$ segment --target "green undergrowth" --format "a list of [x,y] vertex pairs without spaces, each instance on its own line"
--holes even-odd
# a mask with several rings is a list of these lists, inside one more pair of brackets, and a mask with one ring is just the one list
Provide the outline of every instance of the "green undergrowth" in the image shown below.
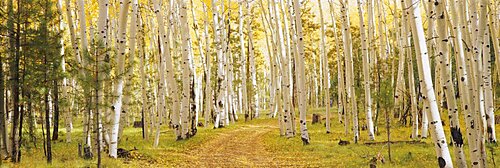
[[[147,140],[143,140],[140,128],[126,128],[119,147],[129,150],[138,149],[131,152],[131,158],[126,159],[122,158],[116,159],[109,158],[106,153],[102,154],[102,167],[183,167],[193,162],[191,154],[199,151],[203,144],[223,134],[253,125],[266,126],[273,128],[263,135],[263,142],[266,152],[271,153],[274,161],[278,162],[278,167],[368,167],[375,157],[377,167],[437,167],[437,159],[431,139],[421,139],[421,143],[410,143],[411,127],[398,124],[396,119],[392,119],[391,134],[391,141],[406,141],[391,144],[391,160],[389,160],[387,143],[381,143],[367,146],[365,142],[387,142],[387,136],[385,126],[385,118],[380,115],[378,133],[375,141],[368,140],[367,131],[360,130],[360,140],[356,145],[353,141],[353,137],[351,129],[346,136],[344,126],[338,121],[336,108],[331,110],[331,133],[326,134],[324,119],[318,124],[311,124],[312,113],[324,115],[324,108],[309,109],[308,116],[308,129],[311,140],[309,145],[303,145],[300,136],[300,130],[297,126],[297,136],[290,138],[279,136],[279,129],[277,119],[270,119],[265,115],[258,119],[247,122],[240,116],[239,121],[224,128],[213,130],[213,126],[199,128],[197,135],[187,140],[176,141],[173,131],[166,126],[162,126],[159,147],[153,148],[154,135]],[[14,164],[4,160],[1,167],[96,167],[97,159],[88,160],[78,157],[78,143],[81,139],[82,133],[81,125],[76,125],[73,134],[73,141],[69,143],[64,142],[65,136],[64,128],[60,129],[60,140],[53,142],[53,164],[47,164],[44,155],[42,139],[38,139],[36,149],[31,142],[26,141],[22,149],[22,163]],[[488,162],[493,168],[493,159],[500,167],[500,146],[489,144],[487,148]],[[342,146],[338,144],[340,139],[350,141],[348,145]],[[467,159],[469,158],[467,144],[467,140],[464,140]],[[360,124],[365,123],[364,115],[360,114]],[[449,140],[449,129],[446,124],[445,130]],[[465,139],[465,129],[461,129]],[[495,129],[500,132],[498,124]],[[491,151],[495,152],[493,158]],[[380,162],[383,158],[384,163]],[[41,138],[41,133],[38,137]]]

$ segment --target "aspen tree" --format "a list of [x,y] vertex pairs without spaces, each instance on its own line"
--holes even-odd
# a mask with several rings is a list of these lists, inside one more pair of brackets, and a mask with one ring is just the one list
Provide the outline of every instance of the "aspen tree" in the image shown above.
[[[128,46],[128,55],[129,55],[128,59],[129,64],[128,68],[124,75],[125,75],[124,80],[124,87],[127,88],[132,88],[131,85],[132,85],[134,68],[135,64],[136,50],[136,39],[138,26],[139,26],[137,22],[138,16],[138,11],[139,5],[138,0],[132,0],[132,12],[130,20],[130,27],[129,38],[130,38]],[[132,92],[123,95],[123,109],[124,115],[121,115],[121,121],[129,119],[131,114],[130,106],[130,99]],[[119,136],[121,136],[123,132],[123,127],[127,124],[120,124],[120,131]]]
[[463,145],[463,140],[461,131],[460,126],[458,112],[458,108],[455,96],[455,88],[453,82],[452,84],[451,64],[449,60],[448,46],[450,41],[448,37],[447,20],[446,4],[445,1],[435,1],[434,4],[436,7],[437,22],[438,56],[437,60],[441,68],[441,83],[444,91],[447,104],[448,115],[450,119],[450,127],[453,143],[455,148],[454,153],[455,151],[456,162],[458,167],[466,167],[466,160],[464,151],[462,147]]
[[370,74],[369,67],[370,69],[368,48],[368,42],[367,40],[365,28],[366,26],[364,22],[363,11],[363,4],[361,0],[357,0],[358,8],[358,12],[360,19],[360,31],[362,47],[363,73],[364,77],[365,99],[365,106],[367,123],[368,131],[368,135],[370,140],[375,140],[374,133],[374,125],[372,119],[371,105],[370,80]]
[[297,69],[296,64],[297,58],[299,54],[298,52],[298,48],[296,47],[291,48],[291,46],[296,46],[297,44],[297,37],[296,31],[297,29],[295,19],[296,15],[294,11],[293,4],[291,0],[287,1],[287,3],[288,8],[282,7],[287,10],[287,17],[289,21],[290,19],[289,36],[291,44],[289,47],[290,47],[290,54],[291,60],[290,58],[291,70],[291,77],[293,87],[291,89],[293,96],[291,96],[292,101],[291,103],[293,108],[291,108],[291,114],[290,118],[292,125],[292,132],[294,137],[296,134],[295,109],[294,100],[298,100],[297,96],[298,96],[297,90],[298,86],[297,81],[298,83],[297,77],[296,75],[292,75],[292,74],[296,74]]
[[293,134],[291,130],[291,122],[290,118],[291,118],[290,112],[291,106],[290,104],[291,100],[290,90],[291,84],[290,86],[289,58],[285,47],[283,31],[282,26],[281,15],[277,6],[279,2],[275,1],[272,4],[274,11],[276,22],[276,26],[275,28],[277,36],[276,42],[279,43],[278,51],[279,51],[276,57],[279,57],[281,68],[281,81],[281,91],[280,95],[282,95],[283,109],[284,112],[283,117],[283,121],[286,129],[286,133],[287,137],[291,137]]
[[190,48],[189,43],[190,40],[189,29],[187,18],[187,7],[184,1],[178,0],[177,2],[180,8],[180,28],[182,31],[181,35],[182,45],[182,59],[181,63],[182,71],[182,93],[181,110],[180,108],[181,114],[181,122],[182,132],[181,137],[184,139],[189,137],[189,122],[190,102],[189,104],[190,98],[190,88],[191,90],[190,83],[190,78],[191,74],[190,65],[191,60],[190,59],[189,52]]
[[[323,76],[324,104],[327,107],[325,108],[326,114],[326,132],[330,134],[330,105],[329,80],[328,59],[326,55],[325,40],[326,37],[325,32],[325,26],[323,17],[323,13],[320,0],[318,0],[319,10],[320,14],[321,38],[321,44],[320,50],[321,58],[323,63],[322,66]],[[368,120],[371,120],[371,112],[370,115],[370,119]]]
[[478,11],[476,2],[472,2],[469,4],[471,7],[469,13],[470,19],[469,23],[472,36],[472,59],[471,63],[472,67],[472,77],[473,97],[472,101],[476,103],[474,107],[476,118],[479,122],[479,126],[476,125],[475,128],[477,132],[477,148],[479,148],[479,167],[486,167],[486,159],[484,139],[485,133],[486,123],[486,119],[484,101],[484,82],[482,77],[483,73],[483,64],[481,55],[483,51],[484,35],[486,30],[487,18],[487,0],[482,0],[478,3],[480,8]]
[[472,134],[473,130],[469,129],[471,126],[471,122],[474,121],[471,116],[470,102],[469,97],[469,91],[468,86],[469,88],[467,73],[467,66],[465,60],[465,56],[463,42],[462,44],[463,39],[462,32],[460,28],[461,26],[459,19],[460,18],[457,11],[458,9],[455,1],[450,1],[450,8],[452,19],[452,26],[453,26],[452,30],[456,30],[451,32],[451,35],[455,37],[453,40],[455,47],[454,47],[457,66],[456,70],[459,78],[458,83],[461,105],[461,109],[464,113],[464,117],[465,121],[468,143],[471,155],[471,161],[474,157],[474,153],[472,149],[475,149],[475,143],[473,142],[473,138]]
[[[193,71],[192,75],[195,76],[195,83],[194,81],[195,88],[193,92],[194,92],[196,96],[192,99],[195,99],[196,112],[195,117],[195,123],[197,124],[199,120],[199,112],[203,110],[203,102],[203,97],[202,93],[203,89],[202,84],[203,76],[197,77],[199,76],[196,76],[196,69],[199,67],[195,67],[194,71]],[[204,64],[205,58],[205,56],[202,42],[199,35],[199,25],[196,19],[195,9],[193,0],[190,0],[191,12],[191,14],[193,22],[193,27],[195,35],[195,37],[198,43],[198,49],[200,56],[200,63],[201,61],[203,65]],[[193,58],[194,54],[193,48],[191,45],[191,50],[190,54],[192,62],[195,62],[195,59]],[[191,40],[189,44],[192,44]]]
[[[395,33],[396,35],[396,39],[399,50],[399,54],[397,74],[396,81],[396,87],[394,93],[396,108],[396,110],[400,111],[404,111],[404,103],[403,105],[405,98],[404,94],[405,86],[404,74],[405,68],[404,69],[405,62],[405,54],[404,52],[405,48],[403,47],[402,40],[402,34],[397,34],[402,32],[401,30],[402,24],[399,28],[400,31],[396,31]],[[395,23],[394,29],[398,30],[398,17],[396,15],[394,18],[394,25]],[[393,8],[397,10],[397,5],[396,0],[394,2],[395,7]],[[400,120],[402,119],[403,115],[399,115]],[[411,88],[409,89],[413,89],[415,88]]]
[[357,107],[356,96],[354,86],[353,58],[352,57],[352,47],[351,34],[349,17],[348,6],[349,6],[347,0],[341,1],[341,6],[342,20],[343,22],[342,27],[345,59],[346,75],[346,87],[348,100],[348,104],[350,108],[349,110],[352,114],[353,122],[354,141],[356,144],[359,139],[359,131],[358,118]]
[[[80,66],[80,68],[79,72],[81,76],[85,77],[86,75],[85,69],[87,65],[85,58],[86,55],[88,55],[88,46],[86,21],[84,4],[85,4],[83,0],[78,0],[78,6],[79,10],[78,11],[80,27],[80,41],[81,39],[80,54],[81,56],[78,62]],[[84,126],[83,130],[85,135],[84,140],[86,147],[90,147],[91,142],[90,131],[90,117],[88,114],[90,113],[90,109],[87,109],[85,113],[84,114]],[[84,86],[84,90],[85,94],[87,94],[89,89],[88,87]],[[90,103],[89,98],[86,98],[88,102],[86,107],[89,107]]]
[[[496,56],[500,56],[500,41],[499,43],[500,37],[500,31],[498,31],[499,26],[496,25],[500,22],[500,14],[496,8],[497,13],[493,12],[493,10],[490,10],[490,18],[489,16],[490,21],[489,25],[491,34],[494,53]],[[490,108],[489,115],[489,122],[488,120],[489,125],[486,131],[491,130],[491,132],[488,132],[488,140],[490,143],[498,141],[496,139],[495,123],[495,118],[493,113],[492,115],[491,110]],[[498,75],[497,79],[500,79],[500,58],[496,57],[497,58],[495,63],[496,65],[496,70]],[[491,86],[494,82],[495,81],[491,81]],[[500,5],[497,4],[496,7],[498,8]],[[489,68],[490,70],[491,72],[491,68]],[[492,6],[494,5],[489,5]],[[494,21],[496,20],[497,22]]]
[[[472,67],[470,58],[472,55],[470,46],[463,46],[464,56],[463,63],[467,66],[461,67],[466,71],[462,71],[466,74],[462,74],[461,81],[463,81],[463,88],[469,90],[467,91],[461,90],[462,96],[468,99],[467,104],[462,105],[465,110],[466,108],[465,118],[467,130],[468,140],[471,161],[473,166],[479,164],[480,155],[477,143],[478,139],[478,131],[477,126],[479,120],[478,120],[475,109],[476,105],[474,95],[475,95],[473,87],[474,85],[474,70]],[[458,17],[455,22],[460,30],[456,32],[459,38],[458,34],[462,35],[464,43],[458,42],[464,44],[471,44],[471,38],[469,35],[468,27],[469,25],[464,14],[466,11],[464,6],[466,2],[460,1],[456,1],[451,5],[455,4],[455,10],[457,15],[452,15]],[[457,47],[461,47],[458,44]],[[466,95],[469,94],[469,96]]]
[[[336,60],[337,64],[337,73],[338,87],[337,85],[338,93],[338,98],[337,102],[338,106],[338,112],[339,122],[342,123],[344,122],[345,130],[345,134],[349,133],[348,132],[348,122],[345,111],[345,95],[344,78],[342,66],[342,57],[340,53],[340,41],[337,34],[337,29],[336,25],[333,0],[329,1],[330,13],[331,15],[333,32],[334,36],[335,48],[337,56]],[[341,119],[345,117],[344,121]]]
[[[486,125],[487,142],[491,143],[495,143],[496,141],[495,125],[494,102],[493,90],[492,85],[493,85],[491,69],[491,55],[490,51],[491,49],[490,45],[492,44],[494,45],[493,49],[498,49],[498,41],[494,38],[497,37],[494,29],[491,29],[491,27],[494,27],[494,23],[487,21],[484,35],[483,50],[483,72],[485,103],[485,111],[486,119],[487,127]],[[494,17],[493,10],[490,10],[490,20],[493,20]],[[496,59],[498,60],[499,58],[496,52]],[[490,38],[491,36],[492,42],[490,44]],[[490,8],[494,7],[490,4]]]
[[123,76],[125,60],[126,35],[127,18],[128,14],[128,9],[130,2],[127,0],[121,0],[120,3],[119,24],[118,39],[117,38],[118,48],[117,61],[118,67],[116,71],[115,70],[118,80],[115,84],[115,93],[116,99],[112,106],[112,108],[114,111],[113,124],[111,132],[111,138],[109,152],[110,157],[117,158],[118,135],[120,122],[120,116],[122,112],[122,102],[124,82]]
[[141,108],[143,129],[143,137],[145,140],[149,140],[149,131],[148,127],[151,125],[147,123],[152,121],[152,117],[148,114],[152,114],[151,110],[149,109],[150,103],[148,97],[147,89],[146,89],[148,86],[147,81],[148,83],[148,78],[146,75],[146,66],[147,68],[145,47],[144,26],[142,20],[141,14],[142,13],[138,12],[138,29],[139,27],[138,34],[138,56],[140,59],[139,66],[139,70],[141,82]]
[[408,79],[410,95],[411,107],[412,114],[413,120],[412,139],[419,139],[419,118],[418,105],[417,98],[418,96],[415,90],[416,87],[415,82],[413,59],[412,51],[410,47],[410,38],[411,34],[409,25],[408,24],[409,15],[408,10],[405,5],[404,0],[400,0],[401,4],[403,11],[402,10],[401,29],[402,33],[401,35],[402,49],[400,52],[404,54],[399,59],[408,59],[407,65],[408,67]]
[[[99,63],[98,67],[103,67],[104,63],[104,58],[109,56],[108,55],[107,43],[108,37],[108,27],[107,23],[108,23],[109,4],[109,0],[100,0],[99,3],[99,16],[97,24],[98,33],[97,40],[97,55],[96,59],[98,59]],[[103,103],[104,93],[102,89],[98,89],[96,93],[98,97],[97,104],[102,103]],[[102,88],[103,83],[104,75],[100,75],[98,80],[101,81],[101,85],[96,86]],[[109,130],[110,129],[106,128],[101,131],[105,132],[105,130]],[[101,134],[100,131],[99,134]]]
[[[248,95],[249,89],[248,91],[247,76],[248,78],[247,71],[247,61],[248,57],[245,52],[248,48],[245,48],[244,39],[245,41],[243,29],[245,25],[246,14],[243,13],[243,8],[247,7],[246,2],[247,4],[246,0],[240,0],[239,3],[240,10],[239,11],[240,18],[239,25],[239,31],[240,35],[239,40],[240,40],[241,60],[241,70],[242,94],[242,109],[243,109],[242,113],[245,114],[245,121],[249,120],[248,119],[249,113]],[[249,10],[248,8],[245,10]]]
[[249,68],[251,79],[251,84],[250,95],[247,95],[253,100],[249,101],[251,102],[251,107],[249,107],[252,114],[251,118],[258,118],[259,114],[259,104],[257,88],[257,83],[254,51],[253,32],[251,25],[251,23],[253,19],[252,6],[252,2],[249,0],[246,1],[247,9],[247,14],[249,18],[246,24],[247,25],[248,41],[249,58],[248,59],[249,63]]
[[[206,61],[205,60],[206,65],[205,72],[206,70],[205,83],[206,87],[205,88],[205,111],[204,115],[205,119],[205,126],[208,126],[210,116],[211,112],[213,99],[212,95],[211,74],[211,66],[210,47],[209,43],[208,24],[208,14],[206,14],[204,18],[204,37],[206,44],[205,52],[206,58],[205,57]],[[207,13],[207,7],[205,3],[203,3],[203,9],[204,13]]]
[[217,86],[216,95],[217,98],[216,103],[216,113],[214,125],[214,128],[218,128],[220,125],[221,115],[224,111],[224,99],[223,85],[225,84],[224,79],[225,79],[222,50],[222,44],[221,40],[222,34],[221,29],[219,26],[219,15],[218,11],[217,0],[212,0],[212,7],[214,30],[214,37],[216,48],[218,65],[217,68],[217,82],[218,82]]
[[433,140],[435,145],[435,149],[437,154],[438,163],[440,167],[453,167],[452,160],[448,148],[444,131],[440,117],[432,83],[430,66],[429,61],[427,49],[427,44],[426,46],[422,23],[422,19],[420,13],[420,9],[418,4],[418,0],[406,0],[406,6],[411,7],[412,13],[409,17],[412,31],[414,39],[415,47],[417,54],[417,61],[419,64],[418,68],[422,72],[423,79],[422,79],[426,89],[423,90],[424,100],[428,102],[430,108],[429,115],[431,120],[431,124],[433,128]]
[[306,89],[305,85],[305,81],[304,52],[303,35],[301,15],[300,6],[299,0],[293,0],[293,7],[295,15],[296,31],[296,37],[295,41],[297,41],[297,47],[298,53],[295,65],[297,69],[296,72],[298,87],[299,101],[298,101],[300,117],[300,122],[301,138],[304,145],[310,144],[310,140],[306,124],[306,112],[307,108],[305,93]]
[[[70,39],[72,50],[74,54],[77,61],[79,62],[81,61],[80,54],[80,53],[78,49],[78,41],[76,40],[76,36],[75,29],[72,17],[71,10],[70,0],[65,0],[66,13],[66,17],[69,30],[70,34]],[[72,114],[70,109],[65,116],[66,132],[66,141],[67,143],[71,142],[72,124]]]

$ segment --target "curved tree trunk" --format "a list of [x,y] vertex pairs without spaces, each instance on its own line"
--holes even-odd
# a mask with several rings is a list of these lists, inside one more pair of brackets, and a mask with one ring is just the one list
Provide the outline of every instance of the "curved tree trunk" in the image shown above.
[[433,140],[434,142],[438,160],[439,167],[453,167],[453,165],[446,141],[444,131],[438,109],[438,105],[435,97],[434,90],[432,84],[432,80],[430,67],[429,60],[427,53],[427,47],[425,41],[424,33],[422,23],[422,19],[420,15],[420,9],[418,5],[411,5],[414,4],[418,4],[418,0],[406,0],[406,5],[411,6],[413,10],[410,19],[411,26],[414,37],[415,47],[417,54],[417,61],[422,63],[418,67],[422,73],[424,83],[426,90],[423,90],[424,97],[424,101],[428,102],[430,109],[429,114],[434,133],[433,134]]

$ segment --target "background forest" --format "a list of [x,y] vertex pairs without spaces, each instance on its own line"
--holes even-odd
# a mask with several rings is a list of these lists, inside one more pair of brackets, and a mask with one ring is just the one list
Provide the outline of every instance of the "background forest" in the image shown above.
[[208,0],[0,0],[0,167],[274,167],[435,167],[498,167],[500,148],[497,144],[496,134],[499,130],[500,58],[500,2],[491,0]]

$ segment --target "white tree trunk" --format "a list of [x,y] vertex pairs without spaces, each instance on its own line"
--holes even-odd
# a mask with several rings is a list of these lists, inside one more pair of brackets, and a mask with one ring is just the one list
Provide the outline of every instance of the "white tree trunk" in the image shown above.
[[113,125],[111,132],[111,138],[109,152],[110,157],[117,158],[118,135],[120,124],[120,116],[122,112],[122,101],[124,82],[123,76],[125,60],[126,38],[126,29],[127,23],[128,9],[130,2],[127,0],[122,0],[120,6],[119,21],[118,40],[117,38],[118,47],[117,62],[118,66],[116,72],[118,80],[115,84],[115,95],[114,93],[116,99],[112,106],[113,111],[114,109]]
[[310,140],[306,124],[306,114],[307,108],[306,97],[305,74],[304,59],[305,55],[304,52],[303,35],[301,15],[300,5],[299,0],[293,0],[293,6],[295,14],[296,32],[297,33],[295,41],[297,41],[297,48],[298,52],[296,62],[296,72],[298,87],[299,101],[298,101],[300,117],[300,122],[301,138],[304,145],[310,144]]
[[413,7],[412,16],[409,17],[414,38],[415,47],[417,54],[417,61],[422,63],[418,67],[423,73],[423,79],[426,90],[423,90],[424,98],[430,105],[430,109],[429,114],[434,133],[433,134],[433,138],[437,155],[438,161],[440,167],[453,167],[452,160],[448,148],[444,131],[438,109],[438,104],[437,104],[432,84],[432,80],[430,67],[429,60],[427,53],[427,47],[425,41],[424,33],[422,23],[422,19],[420,15],[420,9],[418,5],[412,5],[414,4],[418,4],[418,0],[406,0],[406,5]]
[[219,16],[218,9],[217,0],[212,0],[212,8],[213,18],[214,30],[215,34],[214,35],[216,48],[218,65],[217,71],[217,81],[218,83],[216,92],[217,96],[216,107],[216,113],[214,125],[215,128],[218,128],[220,125],[221,116],[224,111],[225,104],[224,103],[225,94],[224,93],[225,81],[224,66],[224,62],[222,50],[223,50],[222,45],[221,37],[223,36],[221,30],[219,26]]
[[[487,30],[486,26],[487,20],[487,7],[488,5],[487,0],[482,0],[478,3],[480,7],[478,11],[476,2],[472,2],[467,5],[471,6],[470,11],[470,19],[469,23],[471,27],[472,41],[472,57],[473,62],[471,62],[473,69],[472,68],[473,79],[472,83],[473,91],[473,99],[472,101],[476,103],[474,110],[475,110],[476,116],[479,122],[479,126],[476,126],[475,128],[477,132],[477,146],[479,149],[479,167],[486,167],[486,159],[484,139],[485,134],[486,122],[484,95],[484,82],[482,77],[483,73],[483,64],[481,55],[483,51],[484,37],[485,31]],[[479,15],[477,14],[479,11]]]
[[[500,32],[497,25],[500,20],[500,13],[496,8],[497,13],[493,12],[490,13],[490,23],[489,25],[491,34],[494,53],[497,56],[495,64],[496,64],[496,70],[498,75],[497,79],[500,79],[500,41],[499,43],[500,37]],[[496,140],[495,121],[495,117],[491,110],[492,109],[490,109],[487,114],[489,118],[488,124],[489,123],[487,130],[491,130],[492,131],[488,133],[488,140],[490,143],[498,141]],[[494,80],[491,80],[491,76],[488,76],[490,81],[490,85],[493,85]],[[494,102],[494,97],[492,97],[491,101]],[[491,67],[487,68],[489,69],[491,75]],[[498,8],[500,7],[497,3],[496,7]],[[490,90],[488,94],[493,92],[491,91]],[[486,92],[488,92],[489,88],[488,88]],[[497,22],[494,21],[497,20]]]
[[281,14],[278,7],[277,8],[279,2],[274,1],[273,4],[274,12],[276,20],[276,25],[275,29],[277,33],[277,38],[276,42],[279,43],[278,51],[279,51],[276,57],[279,57],[280,61],[281,69],[281,80],[279,80],[281,84],[281,93],[282,97],[283,107],[284,112],[283,115],[283,120],[286,131],[286,137],[293,137],[292,127],[290,117],[291,119],[291,115],[290,111],[291,107],[290,101],[291,103],[290,86],[291,88],[290,81],[290,74],[289,56],[286,51],[284,40],[283,30],[282,27]]
[[375,140],[374,131],[374,125],[372,119],[371,95],[370,86],[370,70],[368,47],[369,46],[366,35],[364,19],[363,14],[363,4],[361,0],[358,0],[358,9],[360,20],[360,31],[362,47],[362,51],[363,57],[362,56],[363,66],[364,83],[365,93],[365,105],[367,124],[368,135],[370,140]]
[[[133,80],[133,73],[135,64],[136,38],[137,31],[138,27],[137,21],[138,17],[138,11],[139,5],[137,0],[132,0],[132,11],[130,23],[130,28],[129,39],[130,37],[128,48],[129,46],[129,58],[128,56],[129,62],[128,60],[129,64],[127,71],[125,73],[125,78],[124,87],[127,88],[132,88],[131,84]],[[132,93],[133,92],[129,92],[123,95],[123,110],[124,115],[121,116],[121,121],[130,119],[129,118],[130,112],[130,97]],[[120,132],[119,134],[120,138],[123,132],[123,127],[127,125],[125,124],[120,124]],[[124,90],[128,90],[130,89],[126,89]]]
[[357,106],[355,90],[354,85],[354,75],[353,66],[352,49],[352,45],[350,25],[348,7],[348,0],[341,0],[341,9],[343,25],[342,24],[343,35],[343,39],[345,59],[346,75],[346,84],[347,96],[349,100],[348,103],[350,109],[349,109],[352,114],[353,120],[353,127],[354,141],[356,144],[359,139],[359,130],[358,119]]
[[[211,112],[213,99],[212,95],[211,74],[211,63],[209,39],[208,28],[208,14],[206,14],[205,18],[204,19],[204,37],[206,44],[205,52],[206,58],[206,62],[205,60],[206,65],[205,72],[206,70],[205,83],[205,111],[204,116],[205,114],[205,127],[209,127],[208,126],[210,119]],[[203,3],[203,9],[204,13],[208,13],[207,12],[207,7],[205,3]]]
[[[85,5],[84,0],[78,0],[78,9],[80,28],[80,38],[81,42],[80,51],[82,53],[78,54],[77,53],[77,57],[78,63],[80,67],[79,70],[79,74],[85,78],[86,74],[85,69],[87,65],[86,64],[85,58],[88,54],[88,42],[87,38],[85,10]],[[89,117],[87,112],[85,112],[84,115],[84,128],[83,128],[85,136],[84,137],[85,146],[90,147],[91,141],[90,133],[89,129],[90,129]],[[76,45],[77,42],[75,41],[74,45]],[[78,57],[79,55],[80,57],[79,59]],[[86,88],[88,87],[83,86]]]
[[410,39],[411,33],[410,31],[408,18],[409,12],[405,5],[404,0],[401,0],[401,5],[403,9],[401,23],[401,32],[402,30],[401,39],[401,48],[400,52],[404,54],[399,59],[408,59],[407,65],[408,67],[408,80],[409,86],[408,88],[410,92],[411,109],[413,120],[412,118],[413,123],[412,134],[412,139],[419,139],[419,123],[418,100],[417,102],[418,96],[415,89],[416,87],[415,82],[413,58],[412,51],[410,47]]
[[483,68],[483,72],[482,76],[484,89],[484,95],[486,122],[487,125],[485,129],[486,129],[487,139],[488,142],[496,142],[496,139],[494,131],[495,126],[494,119],[495,115],[494,114],[494,110],[493,93],[491,75],[491,64],[490,43],[489,24],[487,24],[484,33],[484,40],[482,44],[483,50],[482,58]]
[[448,48],[449,42],[447,25],[447,21],[445,18],[448,16],[446,12],[446,5],[445,1],[435,1],[433,5],[436,5],[437,13],[437,30],[438,52],[439,54],[437,58],[441,69],[441,81],[442,87],[444,91],[447,104],[448,115],[450,119],[450,126],[451,134],[455,150],[454,149],[456,165],[459,167],[466,167],[467,165],[464,151],[462,147],[463,145],[463,140],[459,121],[458,108],[455,96],[455,88],[452,82],[451,65],[449,58]]
[[[323,17],[323,13],[320,0],[318,0],[319,10],[320,14],[321,38],[321,45],[320,50],[321,58],[323,63],[322,66],[323,76],[324,102],[326,113],[326,132],[330,134],[330,95],[329,91],[330,87],[329,80],[329,76],[328,59],[326,55],[325,41],[326,37],[324,21]],[[371,120],[371,112],[370,114],[370,122]]]
[[[70,33],[70,39],[72,50],[74,54],[77,61],[79,62],[81,61],[79,49],[78,51],[78,42],[76,39],[75,30],[71,12],[71,9],[70,0],[65,0],[66,12],[66,18]],[[72,128],[73,128],[72,121],[72,115],[71,108],[69,108],[66,115],[65,114],[66,134],[66,141],[67,143],[71,142]],[[64,62],[63,65],[64,67]]]
[[182,0],[178,0],[177,2],[180,9],[179,13],[180,21],[181,40],[182,50],[181,52],[182,56],[181,60],[182,76],[182,83],[181,106],[180,112],[181,120],[181,129],[182,127],[181,136],[183,140],[189,137],[189,128],[190,98],[190,94],[191,90],[190,83],[191,83],[190,78],[191,74],[190,67],[190,62],[191,62],[189,54],[190,48],[189,43],[190,39],[189,34],[189,28],[187,18],[187,6]]
[[[333,0],[331,0],[330,2],[329,0],[330,13],[332,21],[333,32],[334,36],[335,47],[337,58],[336,57],[337,67],[337,79],[338,83],[337,87],[338,91],[338,97],[337,102],[338,106],[337,109],[339,121],[341,123],[343,122],[342,118],[345,118],[344,106],[345,106],[344,82],[344,78],[342,66],[342,61],[340,51],[340,44],[341,44],[337,34],[335,17],[334,10],[334,5]],[[347,135],[348,131],[347,120],[344,121],[345,128],[345,132]]]
[[249,97],[250,96],[252,100],[250,101],[251,103],[250,111],[253,113],[253,117],[258,118],[259,116],[259,104],[257,86],[256,69],[254,52],[253,31],[251,25],[251,23],[253,19],[252,6],[252,2],[249,0],[246,1],[247,5],[247,14],[249,18],[247,22],[247,29],[248,37],[249,43],[248,41],[249,55],[249,68],[251,79],[251,89]]

